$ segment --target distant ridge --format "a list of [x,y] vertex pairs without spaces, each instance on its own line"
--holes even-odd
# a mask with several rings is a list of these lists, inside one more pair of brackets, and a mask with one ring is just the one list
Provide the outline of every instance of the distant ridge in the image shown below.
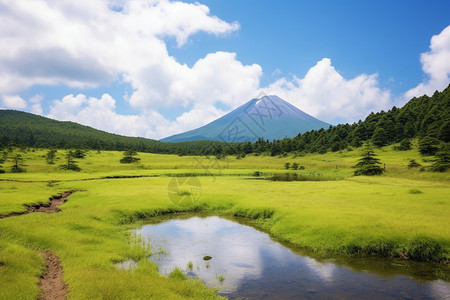
[[[409,140],[413,138],[425,139],[436,147],[450,143],[450,85],[441,92],[437,91],[430,97],[426,95],[412,99],[401,108],[393,107],[388,111],[372,112],[364,120],[351,124],[341,124],[322,130],[310,130],[285,141],[281,140],[270,142],[258,139],[255,143],[229,143],[211,140],[171,143],[166,143],[140,137],[127,137],[98,130],[72,122],[58,121],[26,112],[0,109],[0,152],[8,146],[55,148],[60,149],[76,148],[102,150],[114,150],[123,151],[131,148],[141,152],[187,155],[232,155],[256,153],[268,153],[275,155],[292,152],[303,153],[322,153],[358,147],[366,140],[371,140],[374,145],[379,147]],[[240,108],[243,114],[227,120],[225,116],[217,120],[226,123],[225,131],[219,131],[226,142],[243,140],[245,129],[237,125],[256,123],[249,129],[258,128],[258,121],[265,126],[265,132],[269,132],[270,117],[275,120],[280,117],[281,106],[271,107],[272,102],[253,100]],[[282,112],[287,117],[288,105]],[[302,112],[306,119],[310,118],[317,120]],[[257,111],[251,107],[262,105]],[[302,129],[295,127],[295,132]]]
[[95,129],[91,127],[68,121],[60,121],[21,111],[0,109],[0,152],[5,146],[36,147],[63,149],[78,148],[84,149],[111,150],[121,151],[132,149],[142,152],[172,154],[195,155],[201,155],[207,153],[213,153],[213,149],[220,148],[220,144],[226,144],[215,141],[198,141],[182,143],[163,143],[156,140],[139,137],[131,137],[119,135]]
[[228,142],[253,142],[260,138],[268,140],[282,139],[287,137],[292,138],[299,134],[312,130],[317,130],[323,128],[328,128],[330,124],[317,119],[302,111],[279,97],[273,95],[253,99],[229,113],[218,119],[208,124],[196,129],[179,134],[173,135],[160,140],[163,142],[181,142],[203,140],[210,140]]

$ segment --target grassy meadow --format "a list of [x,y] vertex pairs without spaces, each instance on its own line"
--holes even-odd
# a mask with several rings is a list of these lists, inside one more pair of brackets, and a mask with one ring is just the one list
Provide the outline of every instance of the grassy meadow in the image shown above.
[[[234,157],[218,160],[214,157],[196,157],[139,153],[140,162],[136,164],[119,164],[122,153],[106,151],[89,151],[84,159],[77,159],[82,170],[77,172],[59,170],[64,158],[64,151],[58,150],[54,166],[47,164],[44,158],[47,149],[19,151],[25,159],[27,173],[9,173],[9,162],[2,164],[7,173],[0,174],[0,216],[26,210],[25,205],[44,203],[53,195],[66,190],[76,190],[61,207],[61,213],[34,213],[0,219],[0,299],[36,299],[39,293],[38,281],[44,267],[41,251],[50,250],[60,257],[64,270],[64,280],[69,286],[68,299],[200,299],[214,299],[219,297],[199,280],[177,276],[164,277],[158,273],[157,266],[146,259],[150,252],[130,237],[130,230],[160,215],[185,211],[245,218],[274,237],[302,247],[322,257],[372,255],[397,259],[399,251],[414,260],[429,261],[444,261],[450,259],[450,172],[443,173],[421,172],[418,168],[408,169],[407,165],[412,158],[426,167],[431,164],[430,158],[419,156],[417,149],[394,152],[390,146],[376,150],[378,157],[387,167],[384,175],[372,177],[362,176],[354,177],[352,167],[361,155],[359,150],[300,156],[271,157],[267,156],[250,156],[240,159]],[[168,198],[168,186],[171,179],[196,176],[201,184],[201,196],[195,204],[187,207],[177,207]],[[262,180],[252,175],[258,170],[265,176],[287,172],[302,174],[314,180],[289,182]],[[134,271],[119,270],[114,264],[131,258],[140,263]],[[285,170],[284,165],[288,162],[305,166],[302,170]],[[444,271],[443,277],[448,279],[449,269],[448,264],[440,264]],[[134,178],[111,178],[121,176],[142,176]]]

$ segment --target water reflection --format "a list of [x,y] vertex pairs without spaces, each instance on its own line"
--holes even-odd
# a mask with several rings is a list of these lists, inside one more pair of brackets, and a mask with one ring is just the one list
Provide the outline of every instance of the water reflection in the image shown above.
[[[201,278],[208,286],[218,288],[221,294],[233,299],[299,299],[346,299],[353,298],[376,299],[448,299],[450,295],[450,283],[441,281],[429,281],[420,284],[407,276],[391,274],[387,277],[374,274],[367,271],[355,271],[331,262],[323,262],[301,255],[274,241],[266,234],[248,226],[217,217],[204,218],[194,217],[183,220],[170,220],[160,224],[144,226],[135,232],[145,238],[150,238],[153,254],[149,259],[156,262],[160,272],[167,275],[177,267],[190,276]],[[205,255],[213,256],[211,260],[203,261]],[[226,278],[222,283],[219,279],[220,275]]]

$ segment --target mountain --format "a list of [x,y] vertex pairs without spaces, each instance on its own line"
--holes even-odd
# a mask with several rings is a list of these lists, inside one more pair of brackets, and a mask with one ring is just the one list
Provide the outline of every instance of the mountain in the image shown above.
[[271,140],[295,137],[300,133],[323,128],[328,128],[330,125],[311,116],[300,110],[277,96],[264,96],[262,97],[253,99],[229,113],[218,119],[208,124],[196,129],[161,139],[162,142],[180,142],[202,140],[211,140],[227,142],[253,142],[260,138]]
[[216,130],[216,136],[222,137],[224,141],[243,141],[246,135],[250,140],[257,135],[256,129],[266,133],[290,129],[296,137],[268,142],[260,139],[252,143],[228,143],[211,140],[171,143],[165,143],[145,138],[121,136],[98,130],[72,122],[63,122],[24,112],[11,110],[0,110],[0,152],[7,146],[63,148],[76,148],[102,150],[127,150],[132,148],[140,152],[186,155],[215,155],[219,157],[254,153],[268,153],[275,155],[292,152],[305,153],[324,153],[328,151],[336,151],[359,146],[366,140],[371,140],[375,146],[383,146],[406,141],[412,138],[426,139],[431,142],[435,148],[441,144],[450,142],[450,85],[441,92],[436,91],[431,97],[426,95],[412,99],[401,108],[394,107],[388,111],[372,112],[362,121],[351,124],[341,124],[324,129],[307,131],[301,134],[295,134],[306,128],[290,125],[290,119],[302,119],[307,123],[320,122],[285,102],[274,97],[255,99],[225,116],[211,123],[222,125],[222,130]]

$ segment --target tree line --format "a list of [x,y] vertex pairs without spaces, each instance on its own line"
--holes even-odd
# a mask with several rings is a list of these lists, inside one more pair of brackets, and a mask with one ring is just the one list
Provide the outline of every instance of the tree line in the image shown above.
[[450,142],[450,86],[441,92],[436,91],[431,97],[426,95],[412,99],[401,108],[394,107],[388,111],[372,112],[365,119],[352,124],[341,124],[324,129],[308,131],[295,137],[271,141],[261,138],[254,142],[230,143],[215,141],[200,141],[176,143],[166,143],[149,139],[116,135],[71,122],[62,122],[23,112],[8,110],[0,110],[0,147],[11,146],[43,147],[61,149],[72,149],[79,148],[84,149],[125,151],[131,149],[140,152],[186,155],[214,155],[219,158],[229,155],[236,155],[239,159],[248,154],[255,154],[268,153],[273,156],[294,152],[303,153],[325,153],[329,151],[338,151],[354,147],[359,147],[366,141],[370,141],[374,146],[379,147],[401,142],[396,150],[409,150],[411,138],[419,138],[421,153],[435,155],[445,144]]

